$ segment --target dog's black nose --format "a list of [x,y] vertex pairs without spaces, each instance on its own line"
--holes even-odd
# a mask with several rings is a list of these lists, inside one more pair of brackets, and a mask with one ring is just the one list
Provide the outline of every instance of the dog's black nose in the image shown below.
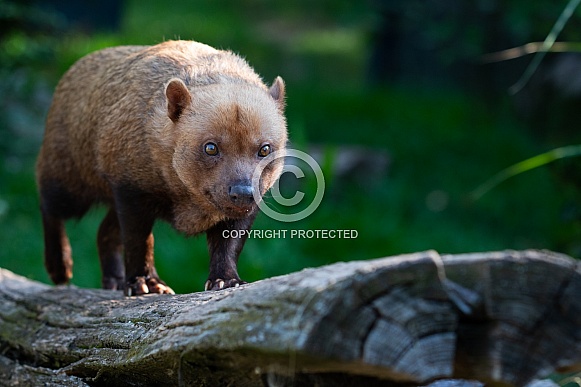
[[254,190],[252,185],[246,184],[237,184],[229,187],[229,195],[233,203],[239,206],[245,206],[251,204],[254,200],[253,196]]

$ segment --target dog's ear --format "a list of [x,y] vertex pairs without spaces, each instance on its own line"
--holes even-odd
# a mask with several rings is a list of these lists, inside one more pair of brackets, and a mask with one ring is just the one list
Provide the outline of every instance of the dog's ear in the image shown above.
[[278,107],[281,112],[284,112],[285,106],[285,84],[283,80],[280,76],[277,76],[269,90],[269,93],[276,102]]
[[190,105],[191,101],[191,96],[189,91],[183,81],[177,78],[172,78],[169,82],[166,87],[166,94],[168,110],[168,116],[174,123],[178,121],[184,110]]

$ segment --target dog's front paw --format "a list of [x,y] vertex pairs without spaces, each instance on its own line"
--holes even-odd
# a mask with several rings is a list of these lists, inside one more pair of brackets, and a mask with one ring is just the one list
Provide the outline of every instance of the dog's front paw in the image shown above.
[[226,280],[219,278],[215,279],[208,279],[205,284],[204,291],[213,290],[220,290],[225,288],[238,287],[241,285],[248,283],[237,278],[233,279]]
[[153,293],[162,294],[175,294],[175,292],[161,280],[159,278],[151,277],[140,276],[131,281],[128,282],[125,287],[125,295],[130,296],[134,296]]

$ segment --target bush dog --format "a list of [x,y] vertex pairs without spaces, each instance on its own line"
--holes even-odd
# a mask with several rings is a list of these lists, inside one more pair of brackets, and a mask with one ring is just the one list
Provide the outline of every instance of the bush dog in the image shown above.
[[167,221],[176,229],[188,236],[206,232],[210,258],[210,268],[205,290],[234,287],[244,283],[237,274],[237,261],[246,238],[225,238],[225,230],[249,230],[258,211],[254,196],[256,189],[260,197],[273,185],[283,169],[282,159],[272,162],[261,172],[260,187],[253,187],[251,180],[258,163],[274,151],[284,151],[287,140],[286,121],[284,115],[285,85],[278,76],[269,89],[248,64],[235,54],[192,41],[169,41],[153,46],[123,46],[104,49],[83,57],[68,70],[57,86],[47,118],[45,134],[36,167],[44,234],[46,268],[53,282],[64,285],[72,276],[72,255],[64,224],[65,219],[82,217],[91,206],[100,203],[110,208],[98,231],[97,242],[102,272],[102,286],[107,289],[124,289],[126,295],[174,292],[158,276],[154,264],[152,228],[156,219]]

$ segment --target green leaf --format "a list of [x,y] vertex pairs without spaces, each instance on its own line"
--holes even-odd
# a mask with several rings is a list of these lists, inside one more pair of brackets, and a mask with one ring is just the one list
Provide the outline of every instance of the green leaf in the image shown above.
[[470,194],[470,198],[475,201],[481,198],[482,196],[501,183],[510,178],[517,175],[538,167],[543,166],[559,159],[570,157],[581,156],[581,145],[570,145],[572,146],[561,147],[525,160],[515,164],[501,171],[481,185]]

